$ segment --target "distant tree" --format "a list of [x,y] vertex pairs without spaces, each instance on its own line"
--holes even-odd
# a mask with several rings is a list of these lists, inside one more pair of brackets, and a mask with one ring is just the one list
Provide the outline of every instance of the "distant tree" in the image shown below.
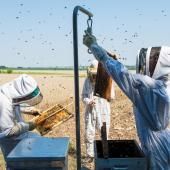
[[23,67],[19,67],[21,66],[17,67],[17,69],[23,69]]
[[6,73],[7,72],[9,74],[10,74],[14,71],[11,69],[7,69]]
[[8,67],[4,66],[0,66],[0,69],[6,69]]

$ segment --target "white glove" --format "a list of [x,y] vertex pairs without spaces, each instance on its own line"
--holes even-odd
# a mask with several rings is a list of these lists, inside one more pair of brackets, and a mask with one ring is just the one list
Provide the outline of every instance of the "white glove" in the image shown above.
[[84,98],[83,102],[85,103],[83,104],[90,105],[94,105],[95,103],[96,102],[92,99],[86,98]]
[[89,49],[92,44],[97,44],[97,42],[96,37],[90,34],[86,31],[85,30],[85,35],[83,37],[83,44],[87,46]]

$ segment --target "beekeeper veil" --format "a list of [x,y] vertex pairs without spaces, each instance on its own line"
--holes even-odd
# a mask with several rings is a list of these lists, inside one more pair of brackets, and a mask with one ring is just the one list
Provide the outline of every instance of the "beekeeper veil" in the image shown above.
[[136,63],[136,73],[144,74],[145,76],[146,72],[146,58],[147,48],[141,48],[138,53]]
[[[160,78],[164,76],[164,77],[169,75],[170,73],[170,47],[164,46],[162,46],[162,48],[161,46],[159,50],[158,48],[156,53],[155,51],[155,55],[157,57],[156,55],[159,55],[159,57],[153,73],[152,78],[156,79]],[[151,57],[152,55],[152,53],[150,55]],[[151,52],[153,51],[152,50],[151,48]]]
[[170,74],[170,47],[163,46],[161,47],[156,47],[142,48],[139,52],[137,58],[136,68],[136,72],[142,74],[147,75],[155,79],[157,79],[163,76]]
[[93,60],[93,62],[92,60],[88,68],[87,69],[87,75],[90,79],[94,77],[96,77],[97,73],[98,65],[98,61],[97,60]]
[[1,86],[1,89],[2,93],[8,97],[11,101],[13,105],[28,106],[33,106],[41,102],[41,101],[43,97],[37,84],[37,83],[31,76],[27,75],[22,75],[12,81]]

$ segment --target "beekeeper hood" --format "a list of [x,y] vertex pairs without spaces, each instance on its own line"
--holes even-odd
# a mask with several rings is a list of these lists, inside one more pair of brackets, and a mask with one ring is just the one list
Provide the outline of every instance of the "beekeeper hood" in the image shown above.
[[14,105],[29,106],[33,106],[41,102],[41,101],[43,97],[37,84],[37,83],[31,76],[27,75],[22,75],[12,81],[8,83],[7,83],[0,87],[1,92],[7,97],[9,98]]
[[[147,75],[155,79],[157,79],[159,78],[167,75],[170,74],[170,47],[164,46],[160,47],[158,47],[142,48],[139,52],[137,57],[137,61],[136,68],[137,73],[141,73],[142,74]],[[152,61],[153,61],[157,63],[154,65]]]
[[91,61],[90,65],[87,70],[87,74],[89,78],[90,77],[97,74],[98,62],[97,60],[92,60],[94,61]]

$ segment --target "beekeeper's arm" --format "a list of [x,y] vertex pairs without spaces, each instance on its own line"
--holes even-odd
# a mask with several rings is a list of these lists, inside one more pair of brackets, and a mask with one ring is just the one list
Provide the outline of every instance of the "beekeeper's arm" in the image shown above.
[[34,115],[40,115],[40,110],[32,106],[33,107],[20,107],[20,111],[25,114]]
[[104,67],[108,73],[115,81],[118,85],[124,92],[132,101],[134,104],[135,102],[135,95],[134,86],[133,88],[135,80],[132,74],[128,73],[128,72],[127,68],[122,65],[119,61],[115,60],[108,56],[107,52],[101,47],[97,44],[96,38],[92,35],[86,34],[83,39],[83,44],[84,44],[90,49],[97,60],[102,63]]
[[15,123],[15,119],[14,121],[11,111],[7,106],[6,108],[6,102],[7,101],[3,100],[0,105],[0,131],[1,129],[0,136],[3,137],[9,137],[21,134],[30,130],[33,130],[35,127],[35,123],[33,122],[29,122],[27,123],[23,122],[19,122]]
[[101,62],[108,73],[111,76],[121,89],[128,97],[134,104],[138,109],[150,126],[151,129],[156,131],[159,130],[165,129],[167,127],[169,120],[169,109],[168,98],[166,94],[167,94],[165,90],[164,85],[157,81],[147,76],[137,75],[139,74],[133,74],[129,73],[127,68],[122,64],[118,61],[111,58],[107,55],[106,51],[97,44],[94,36],[91,36],[85,35],[83,41],[84,44],[88,47],[89,47],[96,59]]
[[82,95],[82,100],[85,105],[89,105],[93,104],[94,101],[92,97],[91,99],[90,90],[90,86],[89,82],[90,84],[89,79],[86,78],[86,79],[83,86]]
[[8,137],[13,136],[15,136],[23,133],[29,131],[33,130],[35,127],[35,123],[31,122],[26,123],[22,122],[18,123],[16,123],[11,129],[8,135],[7,134]]

